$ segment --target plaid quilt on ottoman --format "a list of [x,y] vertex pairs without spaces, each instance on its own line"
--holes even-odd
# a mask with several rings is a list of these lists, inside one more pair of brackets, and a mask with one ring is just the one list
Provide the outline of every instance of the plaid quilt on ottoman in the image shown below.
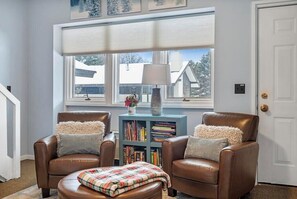
[[94,169],[87,170],[80,173],[77,178],[80,183],[92,189],[103,193],[112,197],[114,197],[123,193],[141,186],[155,181],[159,181],[163,182],[163,187],[171,187],[170,179],[168,174],[158,167],[154,165],[144,162],[134,162],[134,163],[118,167],[109,167]]

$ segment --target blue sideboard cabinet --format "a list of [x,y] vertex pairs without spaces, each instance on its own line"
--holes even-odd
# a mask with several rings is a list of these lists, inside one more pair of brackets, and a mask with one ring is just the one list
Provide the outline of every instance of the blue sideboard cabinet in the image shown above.
[[161,163],[162,157],[162,141],[167,138],[172,137],[178,136],[187,135],[187,116],[183,115],[169,115],[153,116],[150,114],[138,114],[132,115],[124,114],[119,116],[119,153],[120,165],[128,164],[137,161],[145,161],[156,165],[162,167]]

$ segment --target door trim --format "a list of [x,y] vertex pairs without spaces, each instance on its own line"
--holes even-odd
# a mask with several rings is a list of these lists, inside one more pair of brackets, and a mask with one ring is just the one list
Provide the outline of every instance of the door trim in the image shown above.
[[251,113],[258,115],[258,62],[258,27],[257,29],[258,23],[258,13],[259,9],[271,7],[280,6],[297,5],[297,4],[296,0],[261,0],[257,1],[252,1],[251,12],[251,62]]

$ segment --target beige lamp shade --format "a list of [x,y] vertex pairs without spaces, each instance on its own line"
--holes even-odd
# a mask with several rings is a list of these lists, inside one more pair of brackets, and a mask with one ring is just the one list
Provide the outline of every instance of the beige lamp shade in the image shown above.
[[171,83],[170,66],[167,64],[144,64],[142,83],[142,84],[147,85],[170,85]]

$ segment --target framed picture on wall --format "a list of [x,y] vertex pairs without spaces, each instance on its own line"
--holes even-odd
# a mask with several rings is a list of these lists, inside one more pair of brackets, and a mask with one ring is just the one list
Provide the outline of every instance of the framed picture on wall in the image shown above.
[[71,19],[77,19],[86,18],[97,17],[101,16],[101,0],[70,0],[71,8]]
[[187,5],[187,0],[148,0],[148,9],[150,10],[167,9],[172,8],[183,7]]
[[140,12],[141,10],[141,0],[107,0],[107,15],[111,16],[112,15],[126,14],[129,13]]

